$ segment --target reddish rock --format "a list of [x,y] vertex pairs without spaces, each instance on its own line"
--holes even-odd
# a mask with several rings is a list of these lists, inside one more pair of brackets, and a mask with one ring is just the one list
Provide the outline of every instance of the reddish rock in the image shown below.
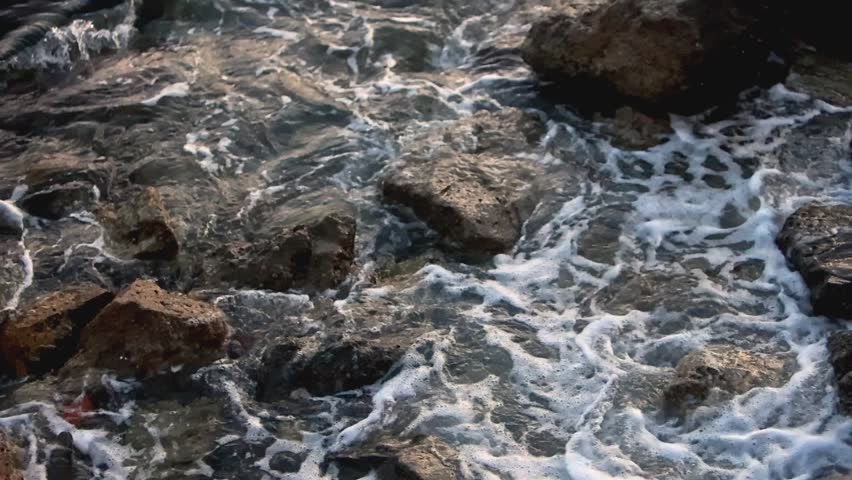
[[26,308],[21,309],[17,316],[11,316],[0,328],[0,352],[10,373],[18,376],[39,375],[58,369],[76,352],[79,342],[80,334],[85,325],[93,319],[98,312],[112,300],[113,294],[93,284],[84,284],[47,295]]
[[76,368],[99,367],[130,374],[150,375],[165,368],[183,365],[191,368],[207,364],[223,356],[229,329],[224,314],[215,306],[183,295],[164,291],[151,280],[138,280],[121,293],[90,322],[82,332],[80,352],[66,365],[65,370]]

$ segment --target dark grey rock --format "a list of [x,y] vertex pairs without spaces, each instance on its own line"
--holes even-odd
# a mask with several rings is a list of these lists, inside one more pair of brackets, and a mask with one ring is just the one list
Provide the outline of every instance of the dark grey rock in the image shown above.
[[828,340],[829,360],[834,369],[834,373],[838,386],[838,393],[840,409],[847,415],[852,415],[852,331],[844,331],[835,333]]
[[852,319],[852,205],[833,205],[811,204],[799,209],[787,219],[782,230],[777,238],[777,244],[794,268],[801,274],[811,291],[811,303],[815,314],[837,318]]

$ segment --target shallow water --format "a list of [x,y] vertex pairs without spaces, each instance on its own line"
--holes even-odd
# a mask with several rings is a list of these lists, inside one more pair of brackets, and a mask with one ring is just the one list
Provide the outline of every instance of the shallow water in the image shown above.
[[[384,436],[435,435],[459,450],[465,476],[476,479],[811,479],[852,472],[852,421],[838,414],[825,340],[838,325],[812,315],[802,277],[790,271],[774,240],[786,216],[812,199],[852,202],[849,161],[850,114],[782,87],[745,94],[738,111],[724,120],[672,117],[675,135],[666,143],[643,153],[618,150],[589,123],[539,97],[532,77],[515,50],[533,17],[548,6],[520,1],[437,2],[205,1],[182,1],[178,20],[151,23],[143,36],[132,30],[129,13],[116,12],[100,27],[81,19],[13,59],[8,69],[60,67],[69,94],[55,98],[32,92],[2,94],[7,105],[46,97],[44,108],[28,116],[0,113],[3,128],[41,148],[46,138],[90,142],[97,154],[150,166],[135,170],[136,180],[191,193],[200,206],[180,219],[189,237],[212,242],[253,221],[262,202],[337,185],[358,208],[357,268],[343,287],[312,298],[298,292],[227,291],[213,295],[235,327],[268,341],[286,334],[323,335],[321,319],[333,311],[357,325],[367,308],[380,304],[386,318],[425,317],[431,325],[384,380],[359,392],[312,398],[305,392],[275,403],[254,400],[249,362],[223,360],[194,374],[190,387],[157,388],[97,373],[88,380],[109,390],[111,410],[84,413],[84,421],[69,423],[65,399],[35,383],[7,387],[0,421],[29,443],[28,478],[45,478],[45,462],[58,432],[70,430],[86,463],[79,478],[374,478],[370,472],[346,472],[325,461],[326,455]],[[428,130],[481,109],[525,108],[546,119],[548,131],[539,144],[515,155],[546,166],[559,182],[550,203],[540,205],[513,251],[483,265],[469,265],[420,255],[434,246],[435,234],[380,202],[379,181],[400,152]],[[674,419],[664,414],[655,396],[685,353],[715,343],[794,358],[794,371],[783,387],[758,388]],[[21,276],[5,307],[52,285],[50,264],[76,278],[130,277],[140,270],[111,256],[91,213],[82,212],[51,224],[29,224],[21,245]],[[127,134],[62,122],[69,112],[97,94],[107,98],[109,113],[87,112],[93,121],[124,126]],[[417,266],[404,281],[380,283],[379,274],[402,260]],[[269,461],[284,451],[302,460],[294,473],[273,469]],[[54,129],[29,135],[27,125],[34,117],[52,121]],[[823,121],[828,137],[810,138],[802,128]]]

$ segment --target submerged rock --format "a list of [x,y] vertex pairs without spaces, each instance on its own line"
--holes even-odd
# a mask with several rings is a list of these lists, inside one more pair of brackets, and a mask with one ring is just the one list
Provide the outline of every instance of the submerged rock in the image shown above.
[[375,471],[377,480],[394,480],[398,479],[415,480],[459,480],[463,477],[458,452],[441,439],[430,436],[405,441],[395,440],[375,442],[371,444],[332,453],[328,457],[340,466],[341,470],[367,474],[371,470]]
[[196,367],[207,364],[223,356],[229,328],[223,313],[215,306],[183,295],[164,291],[153,280],[138,280],[123,291],[84,328],[81,337],[81,351],[66,365],[65,370],[89,367],[104,367],[121,373],[149,375],[166,368],[183,366]]
[[216,277],[227,282],[243,287],[285,291],[294,288],[312,291],[321,291],[335,287],[345,280],[348,275],[354,259],[356,225],[354,208],[335,190],[325,189],[287,201],[281,205],[266,207],[266,211],[258,216],[256,234],[254,238],[225,245],[214,258],[215,264],[209,267]]
[[569,96],[579,104],[599,110],[608,110],[624,103],[632,103],[655,110],[693,113],[725,101],[734,100],[739,91],[758,84],[768,85],[782,79],[786,68],[773,53],[784,53],[788,41],[768,11],[767,3],[730,0],[710,4],[702,0],[616,0],[584,15],[561,14],[544,19],[533,25],[523,46],[523,59],[543,77],[557,82],[560,93]]
[[18,376],[37,375],[44,374],[59,368],[76,353],[82,329],[96,316],[98,312],[112,300],[113,294],[104,289],[92,284],[83,284],[50,294],[40,299],[33,304],[21,309],[19,315],[8,318],[0,328],[0,353],[9,372]]
[[386,375],[394,364],[399,360],[416,337],[384,338],[372,340],[358,339],[333,339],[327,340],[318,345],[296,342],[279,344],[271,347],[264,353],[258,384],[258,400],[269,401],[286,397],[294,390],[303,388],[313,395],[324,396],[352,390],[374,384]]
[[852,331],[844,331],[833,334],[828,340],[829,360],[834,369],[834,373],[838,387],[838,393],[840,410],[848,415],[852,415]]
[[811,204],[799,209],[787,219],[782,230],[777,238],[777,244],[793,267],[802,275],[811,292],[811,303],[815,314],[837,318],[852,319],[852,205],[833,205]]
[[17,203],[21,208],[34,216],[54,220],[64,217],[73,212],[92,208],[99,197],[106,194],[110,191],[113,174],[113,168],[109,162],[89,152],[80,152],[67,145],[45,140],[45,145],[21,155],[14,161],[0,167],[0,190],[9,192],[18,185],[27,188]]
[[541,123],[517,109],[497,114],[481,112],[466,120],[452,124],[443,134],[443,141],[431,142],[428,138],[403,157],[401,166],[384,179],[382,190],[386,200],[409,207],[448,242],[471,254],[495,254],[509,250],[521,236],[521,228],[536,206],[538,196],[535,183],[542,170],[539,165],[529,160],[505,157],[537,141],[542,130]]
[[683,357],[677,365],[675,378],[666,386],[663,397],[664,407],[668,412],[680,412],[712,400],[743,394],[754,388],[765,387],[779,387],[790,377],[789,364],[791,357],[749,352],[730,347],[715,346],[692,352]]
[[119,255],[144,260],[170,260],[176,257],[179,247],[169,214],[157,189],[153,186],[131,191],[128,197],[117,206],[103,206],[97,213],[108,234],[108,246]]
[[7,480],[24,480],[23,472],[20,469],[21,463],[17,453],[17,448],[6,433],[0,430],[0,478]]

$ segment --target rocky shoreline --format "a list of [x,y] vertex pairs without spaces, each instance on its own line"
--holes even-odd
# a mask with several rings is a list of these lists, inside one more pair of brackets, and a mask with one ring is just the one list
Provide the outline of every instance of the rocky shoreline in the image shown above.
[[[569,2],[540,14],[515,50],[536,74],[536,109],[484,101],[461,118],[410,94],[399,98],[407,120],[396,127],[393,151],[379,141],[352,141],[352,124],[365,131],[384,120],[367,115],[339,92],[299,76],[320,69],[333,77],[359,54],[296,72],[307,50],[333,51],[314,37],[283,53],[278,44],[227,31],[189,45],[132,48],[131,54],[93,56],[88,67],[48,89],[48,72],[23,82],[19,72],[1,72],[0,154],[0,304],[5,305],[0,333],[0,369],[6,377],[1,406],[10,410],[31,401],[57,403],[66,425],[107,429],[98,414],[120,408],[130,395],[118,381],[134,383],[144,406],[158,404],[161,416],[200,404],[194,414],[223,436],[232,430],[214,424],[224,413],[256,429],[296,437],[292,411],[319,409],[323,396],[360,423],[369,420],[375,386],[391,381],[416,355],[437,363],[428,345],[468,328],[471,356],[449,357],[446,370],[461,383],[505,382],[515,359],[499,347],[480,347],[481,326],[436,301],[417,283],[420,276],[477,278],[476,267],[498,265],[510,256],[535,256],[520,241],[546,229],[587,177],[597,181],[603,164],[617,164],[619,151],[665,149],[682,113],[722,124],[748,95],[799,95],[819,101],[826,111],[796,128],[805,138],[780,147],[779,162],[815,177],[849,167],[820,163],[852,160],[850,63],[842,35],[814,27],[824,19],[784,2],[730,0],[709,8],[702,0],[615,0],[581,8]],[[817,201],[796,205],[790,218],[776,218],[775,249],[811,292],[806,313],[832,324],[823,370],[833,369],[837,411],[852,416],[852,336],[846,323],[852,315],[852,205]],[[758,343],[749,350],[732,338],[728,343],[714,341],[683,352],[645,390],[636,407],[686,425],[712,406],[760,389],[777,389],[791,381],[797,363],[794,353]],[[460,457],[460,440],[412,431],[334,444],[319,464],[343,478],[472,479]],[[677,298],[691,295],[697,286],[672,279],[670,288],[649,275],[630,277],[615,267],[584,308],[629,317],[631,312],[660,309],[675,314]],[[259,459],[287,441],[262,435],[254,443],[213,444],[203,437],[196,456],[181,457],[181,445],[161,446],[169,463],[189,471],[199,455],[220,476],[241,457]],[[602,271],[617,263],[626,209],[614,204],[575,241],[578,254]],[[428,85],[432,41],[406,43],[391,22],[371,38],[398,59],[396,72],[416,71]],[[556,104],[566,104],[610,155],[599,159],[553,140],[561,131],[547,113]],[[669,176],[725,189],[728,166],[683,167],[673,153],[663,172],[639,165],[625,174],[644,179]],[[506,312],[506,330],[534,358],[553,359],[561,355],[511,319],[519,299],[494,299]],[[161,26],[184,15],[149,0],[140,5],[140,45],[159,38]],[[0,431],[0,477],[23,478],[25,438]],[[530,419],[504,420],[514,438],[527,438],[538,452],[564,451],[566,440],[536,431]],[[51,449],[44,468],[83,469],[98,458],[75,443]],[[24,48],[28,29],[45,29],[44,24],[6,25],[1,15],[0,62]],[[296,474],[309,455],[281,449],[262,467],[279,475]],[[241,132],[238,141],[190,127],[195,118],[215,119],[223,132]],[[267,416],[258,421],[231,401],[236,394],[258,402]],[[742,263],[736,273],[758,283],[767,266]],[[347,164],[354,151],[382,159],[382,166]],[[239,120],[207,107],[221,94]],[[559,282],[582,284],[582,274],[559,271]],[[720,233],[747,222],[733,216],[720,222]],[[129,445],[144,434],[120,423]],[[258,292],[271,295],[259,305],[239,302]],[[360,190],[342,184],[342,171],[366,186]],[[578,336],[596,328],[577,319],[572,328]],[[48,18],[55,26],[86,10]],[[261,68],[269,55],[281,57],[282,65]],[[56,426],[47,441],[59,445],[63,431]],[[570,157],[573,166],[534,159]],[[304,316],[293,303],[311,304],[312,314]],[[840,6],[822,13],[836,19],[846,7]],[[96,2],[89,2],[93,11],[118,7]],[[744,179],[751,158],[739,156]],[[472,287],[457,294],[487,297]],[[259,22],[260,12],[239,22]],[[402,236],[403,248],[386,239]],[[368,292],[351,301],[350,291]],[[773,86],[781,82],[800,94]]]

